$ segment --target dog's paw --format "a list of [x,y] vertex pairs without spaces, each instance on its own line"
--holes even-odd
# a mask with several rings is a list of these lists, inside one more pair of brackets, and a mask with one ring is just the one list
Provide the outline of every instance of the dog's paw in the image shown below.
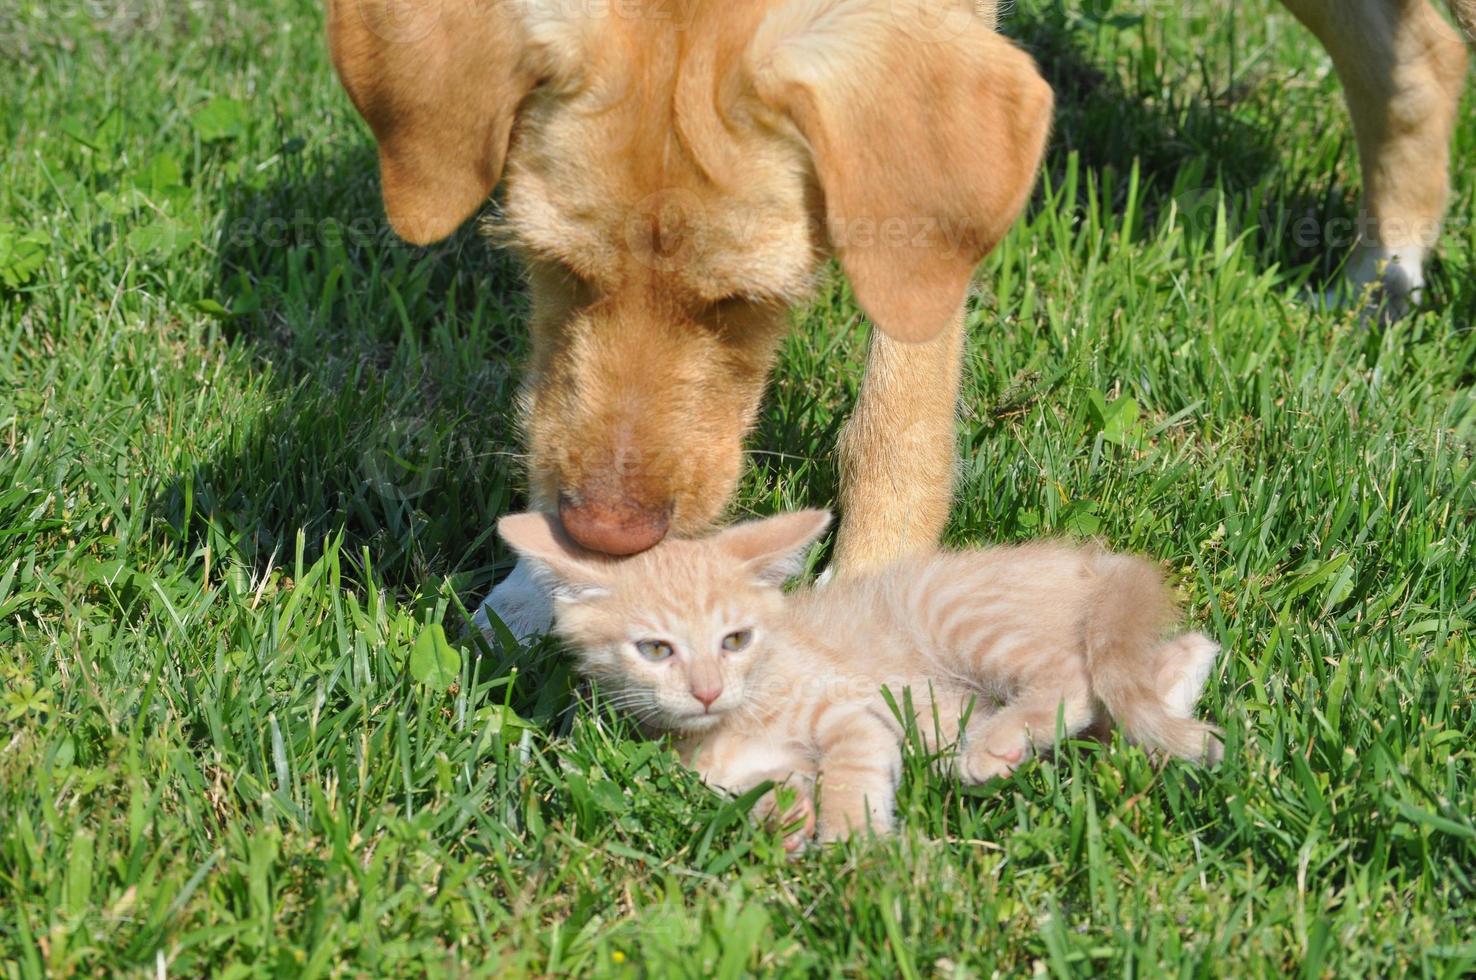
[[1350,258],[1341,281],[1328,290],[1304,292],[1304,299],[1317,310],[1335,312],[1350,309],[1358,310],[1363,325],[1386,324],[1403,317],[1421,302],[1425,283],[1423,272],[1423,248],[1394,248],[1365,244],[1358,247]]
[[525,641],[548,633],[553,623],[553,603],[549,592],[536,581],[527,562],[520,559],[509,576],[496,586],[479,607],[473,618],[474,623],[489,641],[495,643],[497,638],[490,616],[496,615],[518,641]]

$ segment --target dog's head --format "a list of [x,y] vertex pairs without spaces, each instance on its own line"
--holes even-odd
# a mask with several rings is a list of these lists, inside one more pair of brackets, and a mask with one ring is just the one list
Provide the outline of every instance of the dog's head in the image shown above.
[[752,423],[789,305],[804,296],[822,259],[836,255],[866,313],[886,333],[903,341],[926,342],[958,316],[975,264],[1004,234],[1028,198],[1049,125],[1052,94],[1030,59],[957,0],[329,0],[329,28],[338,74],[378,139],[385,205],[395,231],[417,244],[443,239],[475,211],[505,174],[505,202],[493,233],[524,255],[532,284],[534,357],[526,398],[534,503],[559,508],[570,535],[590,549],[620,555],[654,545],[669,530],[694,533],[719,516],[741,471],[741,440]]

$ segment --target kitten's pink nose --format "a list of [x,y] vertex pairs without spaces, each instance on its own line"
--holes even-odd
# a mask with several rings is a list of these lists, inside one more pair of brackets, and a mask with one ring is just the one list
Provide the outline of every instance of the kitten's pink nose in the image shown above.
[[671,511],[670,506],[649,508],[630,498],[603,499],[587,494],[560,494],[559,515],[564,528],[576,543],[589,550],[613,556],[625,556],[642,552],[661,542],[669,528]]
[[722,687],[719,685],[710,687],[695,687],[691,688],[691,693],[697,700],[703,704],[704,708],[710,708],[713,703],[722,693]]

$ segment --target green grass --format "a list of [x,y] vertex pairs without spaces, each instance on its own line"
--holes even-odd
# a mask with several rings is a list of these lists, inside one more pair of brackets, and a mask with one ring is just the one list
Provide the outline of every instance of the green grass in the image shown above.
[[[1325,58],[1285,13],[1263,0],[1187,14],[1159,2],[1022,3],[1007,26],[1042,57],[1062,112],[1040,192],[1019,228],[980,272],[954,542],[1091,534],[1172,566],[1193,620],[1226,643],[1204,707],[1229,732],[1227,763],[1214,772],[1154,763],[1130,747],[1081,744],[983,791],[962,792],[911,762],[902,790],[903,833],[786,861],[776,842],[682,772],[668,753],[581,701],[557,650],[487,649],[468,632],[466,611],[510,564],[488,529],[520,501],[517,439],[507,416],[527,335],[515,268],[468,232],[434,251],[397,245],[383,228],[368,138],[331,76],[313,2],[101,5],[9,0],[0,24],[0,973],[234,975],[493,973],[973,975],[1000,973],[1456,975],[1476,969],[1476,663],[1471,640],[1476,613],[1476,230],[1476,111],[1463,114],[1453,209],[1425,311],[1384,329],[1304,307],[1297,292],[1332,277],[1346,249],[1314,233],[1357,207],[1351,138]],[[762,420],[739,511],[834,501],[833,439],[855,394],[865,337],[842,282],[800,313]]]

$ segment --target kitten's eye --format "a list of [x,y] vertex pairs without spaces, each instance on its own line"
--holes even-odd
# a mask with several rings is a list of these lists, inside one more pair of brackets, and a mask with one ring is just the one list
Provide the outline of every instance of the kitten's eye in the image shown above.
[[670,643],[658,640],[642,640],[635,644],[637,650],[649,661],[658,662],[668,660],[674,653],[674,649]]
[[739,630],[728,634],[723,639],[721,645],[723,650],[729,652],[738,652],[748,647],[752,639],[752,630]]

